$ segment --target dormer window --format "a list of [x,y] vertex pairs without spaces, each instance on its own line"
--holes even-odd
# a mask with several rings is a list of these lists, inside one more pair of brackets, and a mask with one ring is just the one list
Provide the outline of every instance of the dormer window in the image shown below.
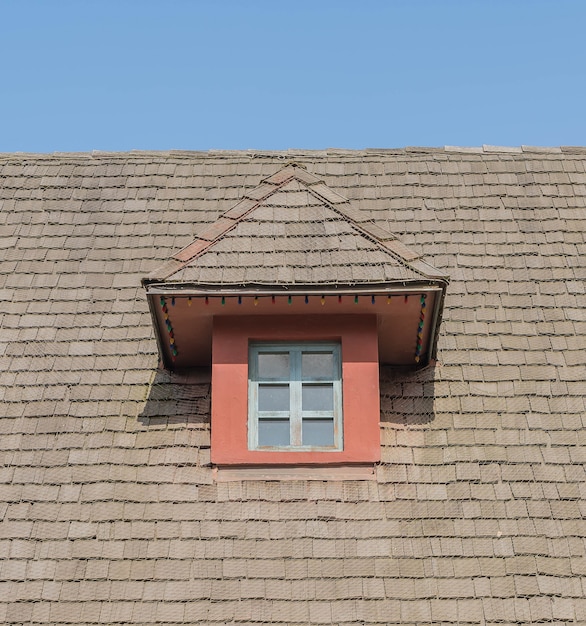
[[380,401],[378,380],[379,364],[421,366],[433,360],[447,277],[371,220],[348,200],[303,168],[292,163],[267,178],[198,234],[197,238],[144,280],[156,329],[163,366],[181,368],[212,364],[211,460],[218,468],[263,467],[371,466],[380,459]]

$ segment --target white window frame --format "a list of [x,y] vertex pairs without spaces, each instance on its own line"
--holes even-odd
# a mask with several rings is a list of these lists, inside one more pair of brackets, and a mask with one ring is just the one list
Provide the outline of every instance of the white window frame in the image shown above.
[[[251,342],[249,346],[248,405],[248,446],[250,450],[275,451],[343,451],[342,373],[341,350],[340,343],[306,341],[308,342],[283,342],[275,343]],[[259,422],[263,417],[268,419],[278,417],[289,419],[290,431],[290,445],[282,446],[260,446],[258,442],[259,438]],[[258,410],[258,389],[260,384],[285,384],[289,385],[289,412],[264,411]],[[302,411],[302,384],[333,384],[333,411]],[[334,432],[333,445],[325,446],[302,445],[302,431],[303,419],[321,419],[325,418],[332,419]],[[289,353],[290,373],[288,378],[260,378],[258,371],[258,354],[268,352]],[[334,375],[301,379],[301,357],[304,352],[333,354]]]

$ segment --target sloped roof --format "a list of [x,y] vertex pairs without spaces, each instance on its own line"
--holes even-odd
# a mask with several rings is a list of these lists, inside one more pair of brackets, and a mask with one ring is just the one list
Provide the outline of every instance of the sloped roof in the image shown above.
[[[183,623],[338,624],[440,623],[444,624],[585,623],[586,607],[583,581],[586,570],[584,503],[586,322],[586,148],[485,149],[424,149],[266,153],[254,152],[0,155],[0,485],[1,619],[5,624],[179,624]],[[381,371],[381,461],[375,481],[329,480],[215,482],[209,462],[209,372],[195,371],[172,374],[157,369],[157,348],[141,281],[291,157],[370,218],[450,277],[436,367],[414,373]]]
[[332,190],[321,180],[295,163],[282,168],[253,189],[244,193],[244,197],[212,224],[206,227],[192,243],[176,254],[147,278],[148,283],[160,281],[222,286],[245,285],[363,285],[396,282],[408,283],[448,278],[420,259],[421,255],[403,245],[393,234],[377,225],[341,195]]

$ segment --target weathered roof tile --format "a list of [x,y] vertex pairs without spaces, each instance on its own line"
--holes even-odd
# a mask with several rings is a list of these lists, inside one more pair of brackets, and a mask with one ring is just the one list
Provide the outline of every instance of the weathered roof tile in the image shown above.
[[[389,622],[498,623],[509,615],[522,622],[584,622],[586,614],[581,578],[584,574],[584,332],[584,223],[586,159],[584,149],[524,149],[521,153],[501,149],[254,153],[108,153],[57,155],[0,155],[0,189],[9,200],[0,203],[0,297],[0,500],[2,573],[8,585],[0,598],[0,614],[7,623],[207,623],[218,622],[383,624]],[[439,344],[439,365],[417,372],[381,371],[381,464],[369,485],[327,480],[214,482],[209,460],[209,371],[170,374],[157,369],[157,351],[138,276],[168,259],[284,163],[280,156],[300,162],[290,194],[306,187],[316,210],[325,205],[310,191],[321,182],[351,201],[328,205],[332,218],[315,238],[317,220],[281,195],[278,228],[244,216],[258,201],[243,201],[230,215],[249,236],[220,238],[215,245],[228,261],[224,266],[211,256],[197,271],[225,272],[227,282],[242,282],[246,270],[234,255],[248,251],[270,278],[312,280],[305,249],[275,250],[274,238],[299,230],[320,273],[335,265],[339,279],[350,281],[356,258],[370,259],[369,278],[382,268],[369,235],[357,241],[354,235],[374,221],[452,277]],[[431,276],[424,260],[413,259],[410,267]],[[385,264],[392,280],[404,265]]]
[[[184,265],[165,277],[173,282],[200,282],[218,285],[237,275],[242,277],[243,272],[223,271],[220,268],[238,269],[240,263],[247,281],[258,284],[293,284],[301,280],[298,266],[295,273],[282,271],[287,262],[282,252],[304,251],[304,263],[314,266],[307,252],[328,252],[344,246],[341,240],[325,236],[327,231],[343,235],[364,253],[359,257],[344,262],[357,263],[364,267],[349,272],[331,266],[324,272],[314,270],[304,273],[303,282],[311,275],[310,283],[323,284],[324,280],[332,285],[349,279],[363,283],[397,280],[419,280],[430,277],[425,274],[429,264],[420,264],[414,273],[408,262],[420,256],[398,242],[393,234],[373,223],[364,221],[363,216],[344,198],[321,183],[309,187],[296,175],[302,168],[286,166],[278,177],[270,177],[272,192],[267,195],[267,183],[255,189],[253,194],[260,200],[255,206],[254,200],[245,200],[237,205],[212,225],[199,234],[200,238],[175,255]],[[227,250],[242,249],[260,249],[273,254],[261,263],[254,261],[253,255],[234,257],[227,254]],[[430,267],[434,278],[446,278],[442,273]],[[219,269],[216,275],[209,271],[213,266]],[[266,267],[275,268],[272,278]],[[382,270],[384,264],[390,265],[394,269]],[[156,272],[153,276],[164,278],[164,273]],[[236,222],[224,216],[234,214]],[[209,247],[202,243],[202,239],[210,242]],[[271,238],[262,244],[260,238]],[[393,253],[385,256],[385,248]],[[201,272],[195,267],[207,268]],[[241,243],[248,240],[247,246]]]

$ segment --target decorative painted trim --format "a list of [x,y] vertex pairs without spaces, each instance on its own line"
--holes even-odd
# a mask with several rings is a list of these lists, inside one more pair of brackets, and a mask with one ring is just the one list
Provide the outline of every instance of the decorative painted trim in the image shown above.
[[420,297],[420,301],[421,307],[417,335],[415,353],[415,362],[419,364],[422,349],[422,345],[423,331],[425,322],[426,300],[426,294],[422,294]]
[[[162,311],[165,324],[168,333],[169,339],[169,345],[171,353],[171,357],[174,362],[178,354],[178,352],[173,329],[171,321],[170,322],[166,298],[162,295],[160,299],[160,304]],[[175,304],[175,297],[172,297],[172,306],[176,305]]]

